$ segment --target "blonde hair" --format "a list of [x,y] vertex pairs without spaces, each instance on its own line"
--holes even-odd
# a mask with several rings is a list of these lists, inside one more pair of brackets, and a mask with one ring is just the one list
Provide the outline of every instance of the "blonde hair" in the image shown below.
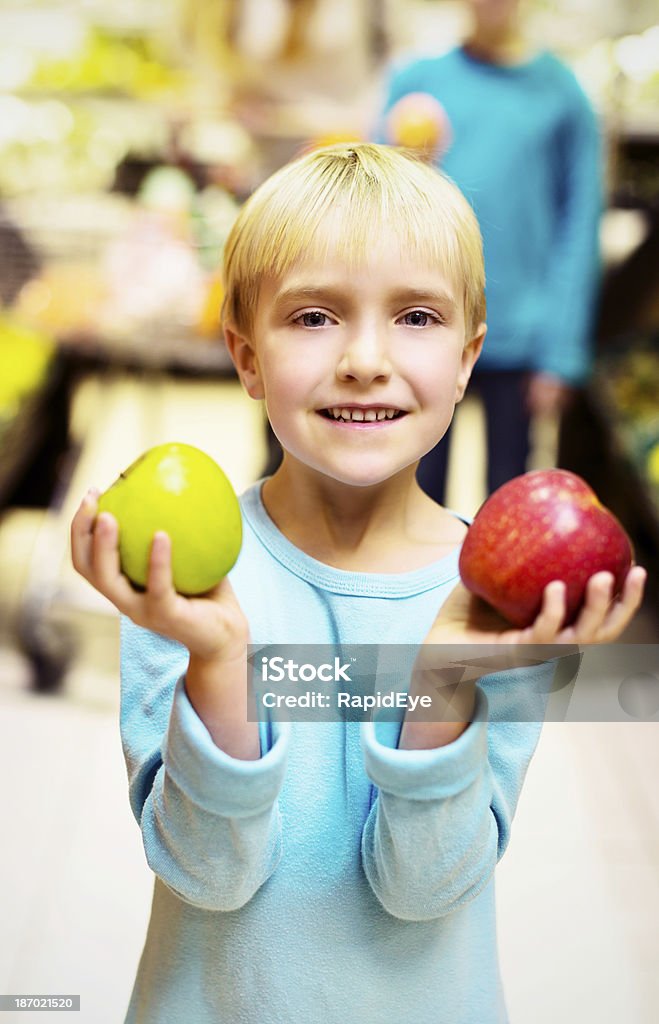
[[408,151],[372,143],[341,143],[313,150],[290,162],[267,179],[244,204],[227,240],[224,252],[223,278],[225,293],[222,320],[244,334],[252,332],[261,283],[265,277],[280,278],[303,258],[323,257],[329,243],[329,233],[321,228],[337,209],[341,215],[337,254],[353,267],[372,249],[382,228],[393,229],[410,254],[438,267],[463,294],[466,337],[469,341],[485,317],[484,273],[481,234],[473,210],[456,186],[446,177]]

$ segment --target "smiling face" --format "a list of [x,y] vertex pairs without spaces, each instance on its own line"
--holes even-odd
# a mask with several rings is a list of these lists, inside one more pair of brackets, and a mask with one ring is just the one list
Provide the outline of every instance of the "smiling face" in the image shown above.
[[455,185],[428,164],[390,146],[357,143],[323,147],[290,162],[265,181],[243,206],[225,244],[223,326],[227,345],[246,389],[253,398],[264,398],[271,424],[284,449],[283,474],[297,472],[364,488],[404,473],[399,482],[413,483],[416,463],[444,434],[467,382],[485,332],[484,272],[480,231],[472,209]]
[[444,434],[465,388],[482,342],[484,327],[465,345],[464,300],[444,274],[406,253],[396,235],[385,233],[356,267],[347,265],[329,245],[324,257],[297,264],[280,278],[263,280],[250,337],[227,329],[227,342],[244,386],[253,398],[264,398],[270,422],[283,448],[289,471],[314,472],[352,486],[369,486],[383,482],[416,463]]

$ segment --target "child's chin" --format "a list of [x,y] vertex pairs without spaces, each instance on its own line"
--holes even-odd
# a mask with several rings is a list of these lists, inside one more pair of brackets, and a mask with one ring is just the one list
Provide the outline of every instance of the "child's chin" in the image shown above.
[[402,472],[401,467],[389,467],[374,467],[367,469],[361,469],[350,472],[343,470],[329,474],[339,483],[358,488],[365,488],[377,486],[386,483]]

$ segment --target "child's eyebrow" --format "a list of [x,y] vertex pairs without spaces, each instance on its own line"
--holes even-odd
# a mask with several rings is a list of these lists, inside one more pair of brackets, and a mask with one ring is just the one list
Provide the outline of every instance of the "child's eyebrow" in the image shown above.
[[[318,302],[326,301],[331,303],[341,299],[345,301],[347,293],[342,289],[319,285],[295,286],[281,291],[275,297],[274,304],[275,308],[287,305],[292,302],[299,302],[311,300]],[[448,292],[431,288],[413,288],[405,287],[391,292],[388,297],[391,302],[397,304],[406,304],[421,303],[440,306],[449,313],[456,311],[456,301]]]
[[326,300],[330,302],[335,301],[343,296],[343,292],[339,289],[323,286],[295,286],[281,291],[275,296],[274,305],[276,307],[287,305],[292,302],[311,300],[318,302]]
[[434,305],[439,305],[447,311],[453,313],[456,309],[456,302],[452,295],[447,292],[435,289],[415,288],[406,287],[396,290],[390,298],[397,303],[408,304],[418,303]]

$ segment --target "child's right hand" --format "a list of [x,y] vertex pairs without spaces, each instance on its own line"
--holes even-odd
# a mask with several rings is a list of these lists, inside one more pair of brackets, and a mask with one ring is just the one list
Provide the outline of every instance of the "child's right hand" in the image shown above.
[[175,591],[172,582],[170,539],[166,533],[156,533],[151,550],[147,586],[144,592],[136,590],[121,571],[118,544],[118,523],[111,514],[104,512],[97,516],[97,496],[91,490],[85,497],[72,521],[71,532],[72,561],[75,569],[122,612],[138,625],[182,643],[195,657],[204,661],[230,661],[244,654],[249,638],[248,623],[227,578],[202,597],[185,597]]

